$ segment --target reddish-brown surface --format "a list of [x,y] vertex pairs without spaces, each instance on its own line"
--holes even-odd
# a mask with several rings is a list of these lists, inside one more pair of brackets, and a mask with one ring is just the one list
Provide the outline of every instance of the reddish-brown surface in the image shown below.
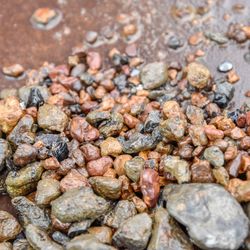
[[[110,48],[115,47],[124,49],[128,43],[122,34],[122,30],[126,23],[136,24],[138,32],[133,38],[132,42],[136,42],[141,56],[149,61],[160,60],[177,60],[183,63],[186,56],[201,47],[206,53],[204,60],[216,78],[222,75],[216,71],[218,64],[225,60],[230,60],[233,64],[236,71],[241,80],[236,84],[235,102],[237,107],[246,100],[244,96],[245,91],[249,89],[248,80],[248,73],[249,65],[243,60],[243,56],[248,50],[248,42],[240,46],[231,40],[223,49],[213,42],[206,44],[202,43],[197,46],[190,46],[187,42],[188,37],[202,30],[208,30],[225,33],[229,23],[238,21],[248,25],[250,2],[246,0],[239,1],[245,8],[235,8],[236,1],[230,0],[193,1],[181,0],[147,0],[143,1],[129,0],[49,0],[18,0],[6,1],[2,0],[0,12],[0,67],[18,63],[22,65],[27,69],[39,67],[45,61],[53,62],[57,64],[65,62],[68,54],[70,54],[72,47],[83,44],[86,32],[90,30],[96,31],[100,36],[105,27],[111,28],[115,33],[117,38],[109,44],[101,44],[92,50],[99,50],[103,55],[107,55]],[[30,22],[30,18],[34,11],[41,7],[48,7],[60,10],[63,15],[63,19],[54,29],[47,31],[33,28]],[[168,48],[167,43],[168,39],[173,33],[178,36],[184,41],[184,46],[176,51]],[[25,80],[16,81],[9,81],[0,72],[0,88],[21,86]],[[0,197],[0,208],[9,209],[6,198]],[[228,13],[230,17],[226,22],[223,18]],[[205,12],[201,16],[199,12]]]

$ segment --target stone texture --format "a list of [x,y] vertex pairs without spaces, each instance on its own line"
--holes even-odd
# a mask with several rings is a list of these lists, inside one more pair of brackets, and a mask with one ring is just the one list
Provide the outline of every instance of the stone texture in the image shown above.
[[183,185],[167,185],[164,190],[164,197],[167,202],[167,209],[171,216],[173,216],[177,221],[186,226],[189,235],[194,243],[203,249],[232,250],[238,249],[248,234],[248,220],[243,210],[238,202],[222,187],[216,184],[185,184]]
[[152,220],[149,216],[149,215],[145,213],[142,213],[130,218],[123,223],[118,229],[113,236],[113,241],[116,246],[125,248],[129,250],[135,250],[133,249],[141,250],[145,249],[149,240],[151,234],[152,226]]
[[56,217],[63,222],[74,222],[79,221],[85,219],[96,219],[108,210],[109,206],[109,202],[93,193],[92,189],[88,187],[77,189],[73,189],[66,192],[58,198],[51,202],[52,210],[52,214]]

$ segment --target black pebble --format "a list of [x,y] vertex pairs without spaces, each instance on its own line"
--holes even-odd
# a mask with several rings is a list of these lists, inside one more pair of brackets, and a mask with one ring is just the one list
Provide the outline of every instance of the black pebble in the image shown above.
[[215,93],[214,99],[213,102],[217,104],[220,108],[226,108],[228,103],[228,99],[227,99],[226,95],[219,93]]
[[39,89],[35,88],[32,88],[30,91],[29,98],[28,96],[27,108],[31,107],[35,107],[37,108],[42,105],[44,104],[44,100],[41,93]]
[[52,155],[57,158],[58,161],[62,161],[68,157],[69,152],[66,142],[62,141],[56,141],[52,144],[51,153]]

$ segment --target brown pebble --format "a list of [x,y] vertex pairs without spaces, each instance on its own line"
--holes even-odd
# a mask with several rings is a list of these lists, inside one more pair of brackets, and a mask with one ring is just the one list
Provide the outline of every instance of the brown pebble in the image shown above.
[[86,177],[81,174],[77,169],[71,169],[67,174],[60,182],[60,188],[62,192],[65,192],[72,189],[77,188],[90,186]]
[[212,174],[212,170],[210,165],[208,161],[204,160],[201,160],[197,159],[191,166],[191,174],[192,182],[201,183],[209,183],[214,182],[214,178]]
[[13,162],[18,166],[24,166],[36,160],[37,154],[37,150],[34,146],[27,144],[20,144],[17,148],[13,156]]
[[229,135],[231,138],[236,140],[241,139],[246,136],[245,132],[241,129],[237,127],[233,128],[230,132]]
[[104,174],[108,169],[110,167],[113,165],[113,161],[109,156],[105,156],[95,160],[89,161],[87,164],[87,170],[90,176],[103,176]]
[[47,158],[44,162],[43,167],[48,170],[55,170],[59,168],[60,167],[60,163],[58,161],[55,157],[49,157],[51,158]]
[[97,52],[88,52],[87,57],[87,63],[88,65],[91,70],[99,70],[101,68],[102,64],[102,60],[100,54]]
[[95,236],[99,241],[105,244],[111,244],[112,240],[112,231],[110,227],[104,226],[101,226],[97,227],[90,227],[87,231],[91,234]]
[[159,195],[160,191],[159,176],[157,172],[155,170],[151,169],[147,168],[149,169],[145,169],[141,172],[140,179],[140,183],[141,191],[143,195],[143,199],[147,206],[151,208],[155,206],[158,200]]
[[229,183],[227,187],[228,191],[240,202],[249,202],[250,200],[250,181],[248,180],[244,181],[237,178],[232,178],[234,179],[229,180]]
[[87,143],[80,147],[81,151],[82,151],[87,162],[90,161],[95,160],[101,157],[100,149],[97,147],[89,143]]
[[132,159],[132,156],[130,155],[120,155],[116,157],[114,161],[114,167],[116,172],[119,176],[124,175],[125,175],[124,167],[126,162]]
[[140,122],[137,118],[127,113],[125,113],[123,117],[124,119],[124,123],[130,128],[135,128],[137,124],[141,123]]
[[233,84],[240,80],[240,78],[236,73],[234,70],[232,70],[227,74],[227,78],[228,82]]
[[101,154],[102,156],[106,156],[110,155],[111,156],[115,156],[113,157],[120,155],[122,152],[122,146],[120,142],[117,139],[113,137],[109,137],[103,141],[100,145],[101,150]]
[[238,151],[236,146],[229,146],[226,150],[224,154],[224,158],[226,161],[233,160],[237,155]]
[[148,211],[148,210],[147,206],[143,200],[136,196],[135,195],[132,199],[132,203],[133,202],[135,206],[137,211],[139,212],[137,213],[143,213]]
[[70,133],[72,137],[80,142],[86,141],[87,142],[92,141],[98,139],[100,134],[98,130],[90,125],[85,119],[79,116],[78,117],[74,117],[71,121],[70,126]]
[[42,24],[46,24],[56,16],[56,11],[52,9],[48,8],[44,7],[46,8],[40,8],[36,10],[32,16],[33,19],[37,22]]
[[129,24],[123,27],[123,32],[124,36],[127,36],[125,37],[133,35],[137,32],[137,28],[136,25],[132,24]]
[[12,65],[7,67],[3,67],[2,70],[5,75],[13,77],[18,77],[24,73],[24,69],[23,66],[22,66],[19,64],[14,64]]
[[212,125],[208,125],[206,126],[205,127],[205,132],[207,136],[209,139],[210,140],[222,139],[224,136],[224,132],[222,130],[216,129],[216,127]]

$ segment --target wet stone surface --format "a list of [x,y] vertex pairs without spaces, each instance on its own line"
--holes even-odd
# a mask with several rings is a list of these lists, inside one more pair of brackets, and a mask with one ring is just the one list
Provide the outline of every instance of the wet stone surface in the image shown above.
[[167,202],[167,210],[177,221],[186,226],[189,235],[196,245],[200,246],[203,249],[238,249],[246,237],[248,230],[248,220],[240,205],[236,201],[224,188],[214,184],[186,184],[184,185],[173,185],[165,188],[164,192],[164,196]]

